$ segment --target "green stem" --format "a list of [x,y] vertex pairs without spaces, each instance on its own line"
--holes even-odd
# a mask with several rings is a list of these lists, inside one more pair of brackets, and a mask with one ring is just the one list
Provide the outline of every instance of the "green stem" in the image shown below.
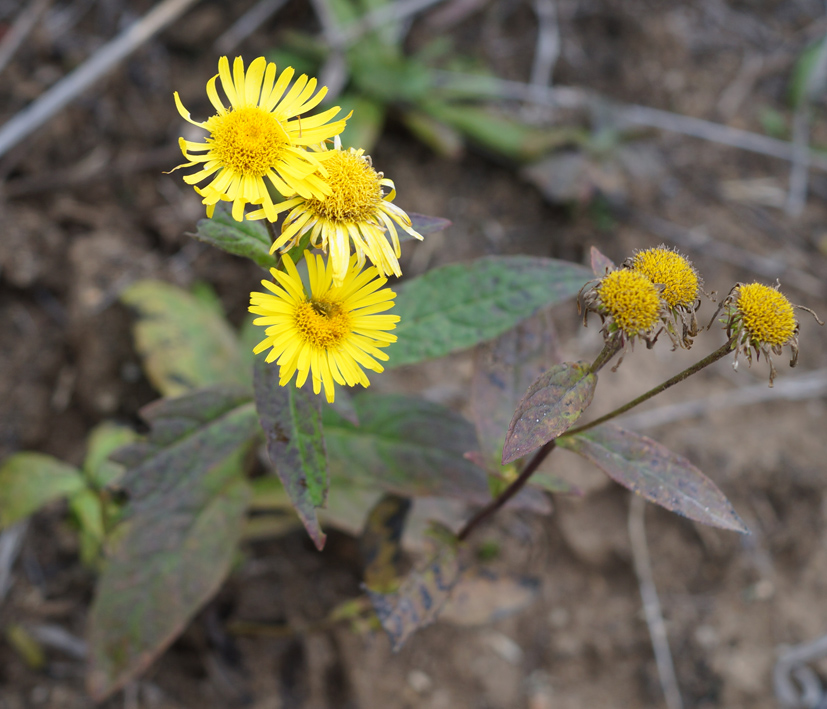
[[595,427],[624,413],[680,382],[730,353],[734,342],[734,337],[720,348],[703,359],[664,382],[624,405],[593,421],[578,427],[570,429],[560,437],[574,435]]
[[599,370],[608,363],[613,356],[619,352],[622,347],[621,343],[617,339],[613,339],[612,341],[604,345],[603,349],[590,367],[590,372],[594,374],[598,373]]

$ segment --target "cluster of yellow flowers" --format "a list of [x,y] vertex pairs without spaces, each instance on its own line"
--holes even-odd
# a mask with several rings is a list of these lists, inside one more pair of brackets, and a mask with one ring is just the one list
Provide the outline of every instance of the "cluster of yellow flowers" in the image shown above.
[[[328,401],[334,401],[334,384],[370,384],[362,368],[382,372],[380,361],[389,359],[381,349],[397,339],[387,331],[394,329],[399,318],[385,313],[393,306],[394,292],[382,288],[390,275],[401,276],[398,228],[421,240],[407,214],[391,202],[395,195],[394,183],[375,170],[362,149],[343,149],[339,137],[350,115],[337,119],[339,106],[310,116],[326,95],[326,87],[317,88],[317,80],[303,75],[293,81],[295,71],[290,67],[278,74],[276,65],[259,56],[245,69],[243,59],[236,57],[231,71],[227,57],[219,59],[218,73],[208,81],[206,91],[216,114],[202,123],[194,121],[175,92],[176,107],[186,120],[210,133],[203,142],[178,141],[188,162],[177,167],[199,167],[198,171],[183,178],[202,198],[210,218],[219,201],[231,202],[235,221],[265,219],[273,223],[286,211],[280,234],[272,244],[271,251],[292,249],[309,233],[308,245],[326,251],[330,260],[304,252],[309,274],[309,293],[289,255],[283,254],[284,271],[271,269],[275,282],[261,281],[269,293],[252,292],[250,311],[261,316],[253,322],[266,328],[266,337],[255,349],[256,354],[270,348],[266,360],[280,365],[280,383],[285,386],[296,373],[299,387],[311,376],[315,394],[323,387]],[[217,91],[218,80],[230,105],[225,105]],[[270,187],[283,199],[273,200]],[[364,270],[366,259],[374,265]],[[245,214],[248,205],[257,208]]]
[[[602,318],[605,341],[619,350],[638,338],[644,340],[651,348],[661,331],[666,331],[675,347],[689,348],[698,332],[696,312],[700,304],[701,280],[690,260],[675,251],[662,246],[637,252],[618,269],[611,270],[595,282],[583,298],[587,315],[589,311],[595,312]],[[724,311],[723,323],[735,354],[735,367],[740,354],[745,355],[751,365],[753,355],[759,358],[762,353],[770,364],[770,387],[776,374],[770,353],[781,355],[783,345],[791,348],[791,367],[797,363],[799,325],[795,316],[795,309],[806,310],[815,316],[811,310],[791,303],[777,288],[757,283],[745,284],[737,283],[721,303],[710,324]],[[681,324],[681,334],[675,329]]]

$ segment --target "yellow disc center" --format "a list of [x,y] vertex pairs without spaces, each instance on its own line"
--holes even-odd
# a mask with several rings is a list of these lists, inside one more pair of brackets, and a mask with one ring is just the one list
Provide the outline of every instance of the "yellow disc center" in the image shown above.
[[699,283],[698,277],[688,260],[679,254],[664,248],[654,248],[639,253],[632,259],[632,268],[646,276],[655,284],[663,287],[661,296],[671,308],[680,306],[688,309],[694,305],[698,297]]
[[601,302],[612,317],[618,328],[628,335],[633,335],[650,330],[658,321],[660,313],[660,296],[654,284],[645,275],[631,270],[621,269],[609,273],[601,281],[598,287]]
[[212,157],[242,175],[261,177],[276,165],[281,156],[284,146],[289,144],[289,137],[280,123],[273,115],[256,106],[248,106],[209,118],[206,126],[211,132],[210,138]]
[[377,173],[366,159],[355,153],[348,151],[337,151],[336,155],[325,160],[324,165],[328,172],[327,182],[331,188],[331,193],[322,201],[314,199],[308,200],[307,207],[320,217],[331,221],[356,223],[371,220],[382,198],[381,176]]
[[739,287],[737,302],[737,307],[742,316],[744,325],[752,340],[779,346],[784,344],[792,338],[795,331],[796,324],[793,306],[785,296],[775,289],[757,282]]
[[316,347],[326,350],[334,349],[351,333],[351,321],[349,313],[343,309],[340,302],[314,298],[299,305],[295,313],[295,326],[305,341]]

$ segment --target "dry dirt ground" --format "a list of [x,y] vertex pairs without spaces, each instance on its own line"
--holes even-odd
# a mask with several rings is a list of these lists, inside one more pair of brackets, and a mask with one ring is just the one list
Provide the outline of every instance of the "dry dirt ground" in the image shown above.
[[[477,629],[439,623],[420,632],[395,656],[382,633],[359,636],[344,628],[288,639],[228,637],[224,624],[233,619],[285,620],[300,624],[320,619],[337,603],[360,592],[356,541],[335,532],[323,554],[316,553],[301,532],[247,546],[245,560],[217,597],[141,681],[107,702],[106,707],[401,707],[558,709],[664,706],[626,533],[629,494],[566,452],[554,452],[553,470],[585,490],[582,499],[557,498],[551,517],[506,512],[479,532],[476,543],[496,541],[502,550],[493,567],[540,578],[539,599],[523,614]],[[176,175],[161,174],[178,163],[176,140],[183,127],[171,100],[173,89],[203,104],[203,83],[215,70],[214,39],[251,4],[204,1],[0,161],[4,187],[0,224],[0,457],[29,448],[80,462],[87,430],[105,418],[136,423],[138,408],[156,397],[141,373],[130,335],[130,314],[116,302],[119,289],[138,278],[157,277],[186,287],[201,279],[213,285],[233,323],[240,322],[258,273],[254,265],[191,242],[185,234],[203,214],[197,197]],[[679,238],[705,278],[707,290],[725,294],[734,282],[779,277],[792,300],[825,313],[827,175],[813,170],[805,212],[795,220],[783,211],[790,164],[668,132],[642,131],[594,158],[607,199],[553,206],[512,167],[470,151],[455,162],[436,157],[391,120],[374,153],[375,164],[396,181],[402,208],[452,219],[451,229],[405,250],[405,274],[485,254],[528,253],[584,262],[593,243],[618,262],[636,249]],[[778,706],[770,680],[778,649],[827,635],[827,482],[824,397],[712,409],[644,430],[686,456],[718,483],[752,531],[750,536],[710,530],[650,506],[646,515],[649,549],[685,707],[766,709]],[[623,103],[638,103],[761,133],[768,120],[780,117],[785,139],[792,121],[787,92],[792,68],[804,48],[827,32],[823,3],[804,0],[776,2],[557,0],[562,49],[554,74],[555,83],[592,89]],[[0,625],[50,623],[81,637],[94,578],[81,567],[63,509],[59,505],[35,517],[14,570],[14,583],[0,610]],[[11,117],[151,3],[56,1],[0,76],[0,122]],[[506,79],[528,80],[537,26],[530,2],[455,2],[460,19],[444,29],[459,51],[473,54]],[[0,707],[86,707],[82,661],[50,649],[46,669],[33,672],[7,644],[0,643]],[[693,360],[661,343],[652,351],[638,348],[616,373],[607,372],[593,411],[605,410],[667,377]],[[465,354],[376,378],[382,391],[419,391],[461,410],[466,407],[472,360]],[[721,362],[655,402],[654,407],[766,384],[765,365],[734,371]],[[310,6],[292,0],[239,48],[250,59],[276,45],[284,28],[317,29]],[[554,310],[566,358],[592,358],[600,348],[596,325],[583,331],[572,304]],[[781,366],[778,384],[827,365],[827,332],[803,317],[799,369]],[[827,145],[822,103],[814,104],[812,143]],[[721,333],[704,333],[692,354],[719,346]],[[411,49],[434,32],[419,20],[410,35]],[[18,2],[5,0],[0,33],[15,18]]]

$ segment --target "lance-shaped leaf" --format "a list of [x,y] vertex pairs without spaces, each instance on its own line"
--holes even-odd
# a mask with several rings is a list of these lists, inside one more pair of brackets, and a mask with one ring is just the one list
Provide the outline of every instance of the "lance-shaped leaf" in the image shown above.
[[410,499],[390,494],[382,497],[371,510],[366,520],[359,542],[360,555],[364,566],[363,578],[365,587],[376,592],[387,593],[397,589],[401,568],[401,541],[408,513],[411,507]]
[[550,367],[559,360],[556,333],[548,313],[539,313],[492,341],[479,346],[475,352],[471,395],[473,416],[484,467],[495,473],[501,470],[502,451],[506,433],[518,403],[529,386]]
[[601,278],[611,271],[616,269],[614,262],[597,249],[594,245],[590,250],[590,260],[592,271],[596,277]]
[[139,436],[130,428],[109,422],[103,422],[94,428],[90,433],[87,446],[87,453],[82,467],[87,479],[94,487],[102,488],[114,483],[123,472],[123,467],[108,458],[113,452],[135,441]]
[[557,364],[540,376],[530,387],[519,404],[509,427],[503,451],[503,465],[531,452],[559,436],[574,424],[592,400],[598,376],[591,372],[589,362],[582,362]]
[[[325,436],[331,474],[365,487],[383,490],[407,497],[446,497],[459,499],[474,504],[486,504],[491,499],[485,471],[463,456],[476,445],[473,426],[461,416],[441,406],[419,399],[400,396],[361,394],[353,398],[360,423],[358,427],[344,420],[327,406],[324,411]],[[541,512],[548,512],[549,506],[543,494],[536,490],[525,489],[515,497],[516,504]]]
[[89,625],[90,661],[88,688],[94,699],[100,701],[140,674],[177,637],[200,607],[215,593],[228,573],[242,529],[249,489],[242,475],[241,461],[248,444],[259,432],[255,408],[244,390],[218,387],[177,399],[155,403],[141,412],[152,428],[147,440],[118,451],[117,460],[129,466],[122,483],[130,498],[125,518],[108,539],[107,556],[90,612]]
[[122,292],[121,300],[136,311],[137,319],[134,329],[136,348],[144,361],[144,368],[151,383],[163,396],[176,397],[201,387],[224,383],[250,386],[249,370],[244,365],[236,335],[224,319],[215,309],[182,289],[163,282],[146,280],[136,282]]
[[748,534],[748,529],[735,512],[731,504],[717,486],[686,459],[652,439],[611,424],[604,424],[587,431],[558,439],[558,445],[577,453],[595,464],[615,481],[651,502],[701,523]]
[[576,264],[545,258],[521,256],[490,256],[465,264],[454,264],[434,269],[403,284],[398,290],[394,313],[402,318],[394,332],[399,339],[389,350],[390,360],[387,366],[398,366],[438,357],[467,348],[500,335],[539,310],[574,296],[590,276],[590,271]]
[[246,221],[238,222],[234,220],[228,207],[220,203],[216,207],[213,217],[200,220],[197,225],[197,232],[192,237],[235,255],[250,259],[263,268],[268,269],[276,265],[276,258],[270,254],[271,238],[263,221]]
[[44,505],[61,497],[76,493],[85,487],[83,476],[79,470],[49,455],[31,452],[21,452],[9,457],[0,468],[0,526],[6,527],[34,513]]
[[381,624],[390,637],[393,650],[397,652],[415,631],[434,622],[448,599],[460,576],[462,569],[455,537],[445,529],[440,528],[434,532],[435,550],[425,565],[409,574],[402,582],[398,590],[392,593],[385,594],[368,590],[368,595]]
[[267,440],[267,450],[275,470],[306,529],[319,550],[324,547],[326,537],[318,522],[316,510],[325,504],[328,487],[328,471],[321,417],[322,405],[321,397],[313,394],[308,380],[305,387],[298,389],[292,381],[286,386],[279,386],[278,366],[266,363],[261,356],[254,367],[254,389],[259,419]]

